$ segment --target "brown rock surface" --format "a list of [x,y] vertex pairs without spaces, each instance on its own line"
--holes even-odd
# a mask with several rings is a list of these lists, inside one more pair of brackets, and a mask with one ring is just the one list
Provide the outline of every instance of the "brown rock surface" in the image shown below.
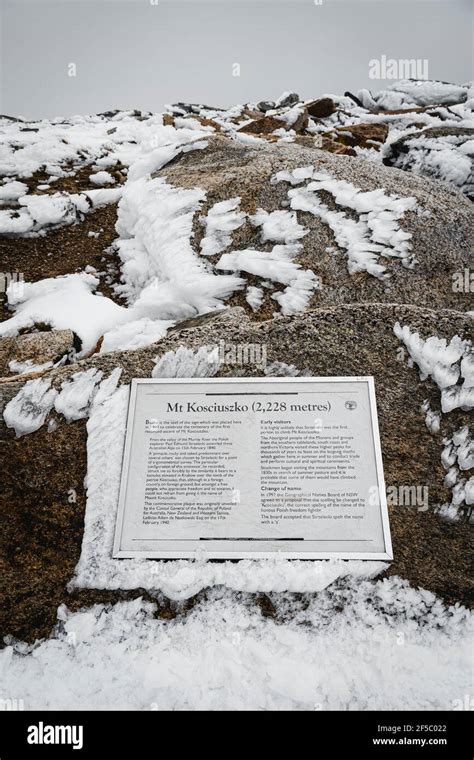
[[357,146],[365,148],[379,148],[385,141],[388,135],[389,130],[387,125],[381,124],[370,123],[368,124],[359,124],[340,127],[333,130],[330,134],[335,141],[351,147]]
[[249,134],[262,135],[268,135],[278,129],[283,129],[288,130],[292,129],[297,133],[302,131],[308,126],[308,113],[306,109],[302,109],[302,112],[293,124],[288,124],[284,119],[271,115],[267,115],[256,119],[240,128],[238,131]]
[[334,101],[330,98],[324,97],[305,104],[306,108],[310,116],[317,118],[325,118],[331,115],[337,110]]
[[36,365],[59,361],[64,355],[69,353],[74,349],[75,337],[72,330],[52,330],[21,335],[16,337],[0,339],[0,377],[11,374],[8,364],[13,360],[20,362],[30,361]]
[[[205,214],[214,203],[239,196],[242,210],[252,214],[259,208],[269,211],[280,209],[288,202],[288,182],[272,184],[270,180],[278,171],[310,166],[339,180],[345,180],[365,192],[383,188],[386,193],[402,197],[414,197],[418,204],[418,212],[408,211],[400,221],[400,227],[412,235],[411,243],[416,262],[412,269],[405,268],[399,259],[379,258],[391,276],[388,280],[381,280],[365,272],[349,275],[347,268],[347,258],[344,250],[336,255],[328,249],[339,250],[333,234],[328,225],[312,214],[297,211],[298,219],[309,232],[301,240],[304,249],[294,258],[302,267],[311,269],[321,279],[321,288],[314,293],[311,306],[318,307],[335,303],[371,302],[406,303],[433,308],[451,308],[463,311],[469,308],[468,294],[453,291],[453,276],[472,265],[474,240],[471,204],[456,191],[444,185],[359,158],[329,154],[325,151],[292,143],[244,145],[221,136],[210,137],[208,150],[190,152],[157,173],[174,186],[189,187],[199,186],[206,191],[207,197],[201,213]],[[248,223],[234,233],[231,250],[260,248],[260,231]],[[267,318],[277,309],[268,292],[262,314]],[[241,305],[253,314],[241,293],[231,299],[231,305]],[[203,232],[200,225],[196,223],[194,241],[196,252]],[[323,200],[336,210],[341,210],[330,197]],[[214,264],[221,257],[208,257]]]
[[[282,317],[264,322],[250,322],[241,310],[231,310],[217,315],[205,316],[174,329],[164,341],[139,350],[98,355],[72,366],[46,372],[56,386],[80,369],[99,367],[106,377],[117,365],[123,369],[121,381],[127,383],[134,377],[150,377],[156,357],[184,345],[193,350],[220,342],[265,344],[268,362],[281,361],[320,376],[341,375],[373,375],[375,380],[382,447],[387,486],[427,486],[429,490],[429,510],[421,512],[415,507],[397,506],[389,507],[395,559],[387,573],[401,575],[415,585],[431,590],[449,602],[468,603],[473,588],[469,578],[470,526],[443,522],[432,510],[450,496],[443,485],[444,471],[441,464],[442,437],[468,421],[467,414],[458,411],[443,417],[441,433],[433,435],[428,432],[420,406],[427,397],[434,409],[439,408],[439,389],[430,382],[420,382],[418,372],[399,359],[399,343],[392,330],[395,321],[408,325],[426,338],[433,334],[450,339],[454,334],[472,338],[472,321],[468,316],[448,310],[437,311],[405,305],[383,304],[353,304],[312,311],[297,317]],[[47,634],[55,621],[57,605],[64,601],[73,609],[95,601],[109,601],[124,598],[122,593],[77,592],[71,596],[65,590],[80,554],[85,502],[83,480],[86,473],[86,433],[84,420],[67,425],[61,417],[57,429],[48,433],[46,424],[37,432],[15,440],[13,431],[3,428],[2,467],[4,494],[0,503],[3,593],[0,602],[2,631],[29,640]],[[263,374],[255,367],[222,365],[218,376],[257,376]],[[2,407],[21,389],[21,380],[0,383]],[[75,501],[69,501],[73,488]]]

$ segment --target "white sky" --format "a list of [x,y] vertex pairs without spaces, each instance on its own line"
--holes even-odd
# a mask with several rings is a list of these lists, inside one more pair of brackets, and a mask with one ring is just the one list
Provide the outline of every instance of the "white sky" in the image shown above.
[[[159,0],[156,6],[152,0],[1,0],[2,22],[0,113],[35,118],[97,112],[113,108],[139,108],[160,111],[165,103],[181,100],[224,106],[255,100],[276,98],[283,90],[293,89],[305,97],[368,87],[379,90],[387,83],[371,81],[368,76],[368,60],[384,55],[397,59],[429,59],[429,77],[462,83],[473,77],[472,54],[472,0],[322,0],[322,5],[315,5],[314,0]],[[77,77],[68,77],[68,63],[77,65]],[[232,64],[240,63],[240,77],[232,76]]]

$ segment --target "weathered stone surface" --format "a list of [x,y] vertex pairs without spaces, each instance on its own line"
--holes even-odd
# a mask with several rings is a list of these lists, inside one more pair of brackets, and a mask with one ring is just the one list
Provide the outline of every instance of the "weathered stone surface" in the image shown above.
[[223,111],[224,109],[220,107],[205,105],[207,104],[199,104],[180,102],[178,102],[171,105],[170,109],[172,114],[176,116],[180,116],[188,114],[200,114],[201,110],[214,111]]
[[367,124],[361,124],[339,127],[329,133],[332,139],[345,145],[353,147],[358,146],[365,148],[379,148],[385,141],[389,132],[387,124],[380,124],[371,123]]
[[6,337],[0,340],[0,377],[9,374],[8,364],[11,359],[12,349],[16,339],[15,337]]
[[305,104],[307,110],[310,115],[316,118],[325,118],[329,116],[337,110],[334,101],[330,98],[321,98]]
[[264,113],[275,108],[275,102],[273,101],[261,101],[257,103],[257,108]]
[[292,106],[298,103],[300,100],[298,93],[294,92],[289,92],[283,94],[276,102],[276,107],[285,107]]
[[31,361],[35,366],[49,362],[56,362],[73,349],[75,344],[75,337],[72,330],[52,330],[47,331],[21,335],[14,338],[4,338],[0,340],[0,377],[10,375],[9,362],[15,360],[19,362]]
[[252,121],[240,128],[239,131],[248,134],[271,134],[274,130],[284,128],[284,124],[283,121],[278,119],[274,116],[263,116]]
[[[453,290],[453,276],[472,266],[472,221],[470,205],[454,188],[358,157],[354,148],[384,139],[379,125],[356,125],[330,130],[338,139],[323,137],[323,150],[315,150],[316,135],[308,133],[303,115],[294,144],[274,143],[273,129],[285,128],[285,122],[261,114],[271,109],[242,110],[236,120],[265,121],[265,129],[247,132],[266,139],[244,143],[245,135],[206,137],[210,148],[181,155],[157,174],[178,187],[202,187],[208,196],[195,220],[193,244],[197,254],[203,231],[200,217],[216,202],[239,196],[242,210],[252,214],[259,208],[271,211],[287,208],[289,184],[269,182],[276,172],[310,166],[366,191],[381,189],[393,195],[416,197],[419,212],[406,212],[400,227],[410,233],[416,261],[414,269],[405,269],[399,260],[382,259],[392,277],[384,283],[365,273],[348,275],[346,252],[330,253],[337,247],[330,227],[309,213],[298,212],[299,221],[308,231],[297,261],[320,277],[323,285],[312,297],[312,310],[296,317],[272,318],[276,305],[268,296],[260,312],[253,314],[239,292],[229,302],[245,308],[199,317],[172,328],[164,341],[141,350],[95,355],[79,363],[41,373],[57,388],[74,373],[96,366],[108,377],[116,367],[122,368],[122,384],[136,377],[150,377],[157,357],[184,346],[194,350],[208,344],[265,344],[268,362],[286,362],[314,375],[373,375],[375,379],[387,487],[428,487],[429,510],[421,512],[415,507],[389,506],[395,558],[388,572],[408,579],[412,584],[435,592],[449,602],[468,603],[471,587],[469,580],[470,535],[468,525],[446,523],[433,511],[436,506],[450,500],[441,463],[442,439],[469,421],[467,413],[456,411],[442,417],[440,433],[430,434],[420,406],[427,398],[435,411],[439,409],[439,389],[429,381],[421,382],[416,368],[410,368],[392,329],[397,320],[423,336],[473,338],[472,320],[463,312],[472,307],[472,294]],[[29,640],[48,634],[56,619],[57,606],[65,601],[72,610],[96,602],[117,601],[124,593],[81,592],[71,595],[65,591],[80,553],[84,518],[87,432],[85,419],[69,424],[60,416],[53,415],[58,427],[49,432],[46,424],[35,433],[16,439],[13,432],[0,423],[0,442],[3,495],[0,504],[0,555],[3,595],[0,601],[1,631]],[[95,230],[107,230],[100,240],[86,238],[91,220],[67,232],[50,233],[46,239],[21,239],[11,250],[11,270],[18,266],[19,251],[24,251],[20,269],[32,280],[43,278],[46,255],[52,277],[92,264],[103,270],[102,255],[114,240],[115,208],[98,212]],[[247,248],[270,249],[271,243],[261,246],[260,231],[247,222],[234,233],[230,250]],[[177,104],[164,123],[173,125],[175,116],[187,115],[217,129],[216,122],[202,115],[200,105]],[[29,378],[0,379],[1,410]],[[260,367],[222,365],[217,376],[260,376]],[[333,107],[331,98],[308,104],[312,118]],[[13,355],[14,337],[0,344],[0,363]],[[56,268],[51,269],[51,245],[57,253]],[[333,211],[340,209],[330,197],[323,199]],[[414,119],[427,108],[412,108]],[[290,95],[288,106],[299,101],[298,95]],[[438,132],[431,137],[451,138]]]
[[[312,307],[336,303],[367,302],[394,302],[441,308],[454,308],[463,311],[469,308],[469,294],[453,291],[453,278],[473,263],[472,244],[473,240],[472,207],[458,192],[444,185],[359,158],[331,155],[324,151],[296,144],[240,144],[221,136],[210,138],[208,150],[190,152],[159,172],[170,184],[180,187],[201,187],[208,193],[203,215],[216,202],[240,196],[242,210],[254,214],[258,207],[270,212],[285,207],[289,185],[284,182],[273,184],[269,181],[278,171],[310,166],[337,179],[349,182],[364,192],[382,188],[387,193],[403,197],[415,197],[419,212],[407,211],[400,223],[401,228],[412,235],[411,243],[416,262],[412,269],[405,268],[399,259],[379,258],[391,276],[386,282],[364,272],[352,275],[348,273],[346,252],[336,255],[326,249],[339,249],[329,226],[310,213],[298,212],[299,221],[310,232],[301,239],[304,248],[295,260],[321,278],[322,287],[313,294]],[[228,250],[260,247],[260,231],[248,223],[234,233],[232,245]],[[276,306],[269,294],[261,312],[264,318],[271,316]],[[203,228],[196,220],[194,241],[198,253]],[[242,305],[251,313],[242,295],[235,295],[230,305]],[[329,197],[330,207],[339,210]]]
[[298,133],[306,129],[308,122],[308,113],[306,109],[302,109],[301,113],[298,117],[295,122],[291,124],[284,120],[273,115],[267,115],[257,118],[240,128],[239,132],[258,135],[269,135],[279,129],[289,130],[291,129]]
[[[338,140],[336,140],[331,137],[326,137],[325,134],[316,136],[321,140],[321,145],[318,144],[317,139],[314,140],[313,147],[338,155],[346,155],[356,157],[357,155],[356,151],[351,147]],[[301,140],[305,139],[305,136],[301,136]],[[298,137],[296,141],[299,142]]]
[[[434,311],[406,305],[360,304],[316,310],[297,317],[282,317],[264,322],[251,322],[239,308],[193,320],[172,331],[164,341],[140,350],[97,355],[72,366],[48,371],[56,388],[76,371],[93,367],[103,370],[105,378],[117,366],[123,369],[121,382],[127,383],[134,377],[150,377],[157,357],[184,346],[194,350],[224,341],[228,344],[265,344],[268,362],[286,362],[317,376],[346,375],[374,375],[385,473],[387,486],[428,486],[429,510],[420,513],[416,507],[396,506],[389,507],[395,558],[388,572],[400,575],[450,601],[467,603],[470,591],[469,572],[469,526],[443,522],[432,509],[450,497],[443,484],[444,472],[441,463],[442,437],[467,422],[467,415],[459,411],[443,417],[441,432],[433,436],[426,428],[420,406],[428,398],[434,410],[439,408],[439,390],[432,382],[420,382],[418,372],[399,359],[400,344],[393,332],[393,323],[407,324],[426,338],[433,334],[449,339],[456,335],[472,337],[472,321],[467,316],[448,310]],[[86,433],[84,420],[68,424],[59,416],[57,429],[48,433],[46,424],[35,433],[16,440],[10,429],[3,444],[2,480],[5,494],[0,511],[2,521],[4,598],[0,606],[5,617],[2,630],[30,640],[46,634],[54,623],[58,604],[66,601],[68,606],[120,598],[120,594],[68,595],[65,590],[79,556],[82,535],[85,500],[83,481],[86,471]],[[241,367],[222,365],[217,376],[262,376],[262,370],[250,364]],[[23,380],[0,383],[2,406],[21,389]],[[76,504],[67,500],[71,488],[76,489]]]

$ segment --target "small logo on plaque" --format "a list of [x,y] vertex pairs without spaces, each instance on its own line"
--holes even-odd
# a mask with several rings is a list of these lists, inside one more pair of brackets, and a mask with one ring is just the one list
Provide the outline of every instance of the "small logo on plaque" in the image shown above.
[[353,400],[349,400],[345,402],[345,407],[349,410],[355,410],[357,407],[357,402]]

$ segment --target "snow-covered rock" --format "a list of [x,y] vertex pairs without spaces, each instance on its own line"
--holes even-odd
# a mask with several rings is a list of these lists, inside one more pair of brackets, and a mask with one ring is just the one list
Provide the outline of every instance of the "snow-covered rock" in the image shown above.
[[474,128],[450,127],[434,127],[410,133],[388,144],[384,153],[384,163],[413,173],[420,176],[441,180],[458,188],[470,199],[474,201]]

